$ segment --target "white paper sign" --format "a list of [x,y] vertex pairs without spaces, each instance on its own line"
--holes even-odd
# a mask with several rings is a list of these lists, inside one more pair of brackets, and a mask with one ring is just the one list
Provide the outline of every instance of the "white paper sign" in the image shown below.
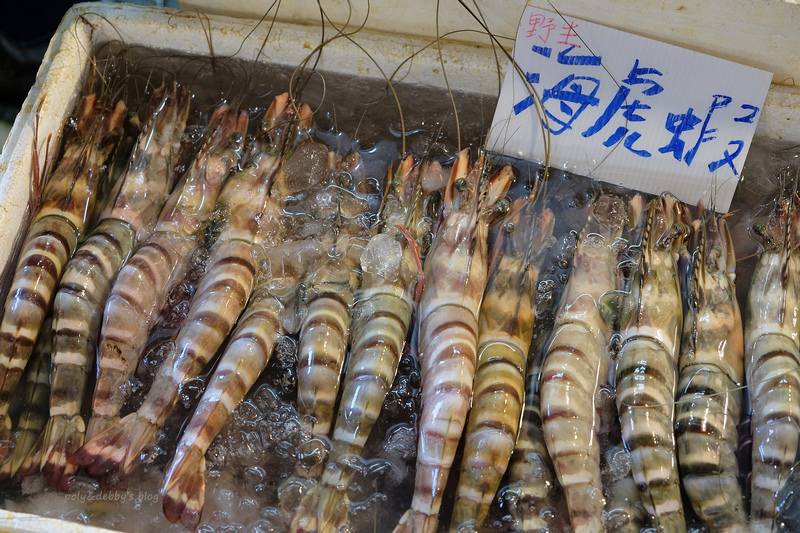
[[[654,194],[669,190],[686,203],[695,204],[699,199],[712,200],[718,211],[728,211],[772,77],[771,73],[528,6],[523,16],[512,55],[530,84],[511,66],[506,75],[487,144],[489,150],[516,157],[545,162],[543,124],[550,128],[550,165],[583,175]],[[542,101],[545,116],[540,116],[529,88],[532,84]]]

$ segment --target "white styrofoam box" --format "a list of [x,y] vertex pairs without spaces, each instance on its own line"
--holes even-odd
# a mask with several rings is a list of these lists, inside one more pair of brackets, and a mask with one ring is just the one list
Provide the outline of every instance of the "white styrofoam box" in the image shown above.
[[[527,4],[550,11],[600,24],[773,72],[773,83],[793,85],[800,80],[800,56],[796,52],[800,47],[800,4],[783,0],[735,0],[692,2],[681,0],[664,0],[660,2],[644,2],[632,0],[529,0]],[[482,17],[485,24],[495,35],[514,38],[526,0],[447,0],[420,2],[399,2],[395,0],[325,0],[321,3],[327,15],[335,24],[344,25],[349,19],[349,28],[363,25],[370,30],[412,35],[431,39],[439,35],[448,40],[488,45],[490,39],[472,15]],[[318,2],[287,0],[274,4],[257,0],[241,0],[234,2],[215,0],[177,0],[179,7],[213,13],[259,19],[272,7],[266,18],[276,17],[280,20],[317,22],[320,17]],[[502,41],[510,48],[513,42],[507,39]]]
[[45,532],[74,533],[116,533],[111,530],[87,526],[82,524],[38,516],[25,513],[11,512],[0,509],[0,531],[11,533],[34,533]]
[[[65,17],[50,45],[36,79],[0,155],[0,256],[6,265],[21,225],[29,193],[34,120],[38,109],[40,142],[51,134],[56,142],[66,115],[74,108],[81,84],[88,71],[90,53],[106,42],[121,39],[125,43],[206,56],[210,50],[206,32],[210,30],[215,55],[295,66],[305,59],[320,42],[319,15],[315,1],[283,0],[284,15],[294,22],[262,21],[130,5],[100,3],[75,5]],[[751,5],[744,0],[730,0],[724,10],[721,1],[684,6],[677,1],[667,0],[655,7],[623,0],[607,0],[600,10],[592,0],[569,0],[554,6],[566,13],[773,71],[778,82],[800,70],[795,52],[799,47],[798,7],[771,0]],[[381,32],[360,31],[355,38],[364,51],[344,38],[326,44],[318,69],[380,79],[414,54],[414,60],[405,63],[403,81],[496,96],[507,60],[501,55],[499,61],[485,36],[461,32],[447,37],[462,40],[429,47],[431,35],[436,35],[436,16],[428,10],[435,2],[399,3],[394,0],[370,0],[370,27]],[[790,145],[800,144],[800,90],[782,85],[772,87],[756,131],[757,140]],[[490,28],[505,36],[514,36],[524,3],[510,0],[495,0],[490,8],[485,0],[483,12]],[[93,531],[82,526],[0,511],[0,529],[19,531]],[[443,8],[438,33],[475,26],[463,12]],[[235,4],[242,10],[248,6],[259,8],[247,12],[261,16],[265,3],[250,1],[224,4],[229,12]],[[716,18],[726,11],[739,13],[743,19],[721,24]],[[765,20],[766,11],[782,20],[778,30]],[[756,50],[744,34],[756,36],[766,49]],[[327,6],[338,7],[337,18],[349,1],[331,0]],[[183,0],[183,5],[208,6],[199,0]],[[782,46],[782,59],[776,59],[772,51]],[[352,0],[355,7],[367,0]],[[454,4],[455,0],[445,0],[441,4]],[[363,51],[371,53],[378,66]],[[502,41],[510,48],[511,40]]]

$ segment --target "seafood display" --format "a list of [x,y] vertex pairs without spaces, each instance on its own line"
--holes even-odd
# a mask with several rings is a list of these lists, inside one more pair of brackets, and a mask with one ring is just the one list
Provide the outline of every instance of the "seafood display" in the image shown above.
[[[153,530],[232,530],[318,532],[485,532],[782,531],[800,439],[800,235],[798,183],[782,178],[764,211],[726,215],[678,202],[669,192],[654,198],[543,166],[485,153],[477,140],[462,147],[430,126],[385,142],[374,123],[348,122],[303,89],[270,87],[254,102],[240,95],[198,97],[183,80],[154,78],[146,87],[84,97],[64,128],[61,151],[24,235],[0,328],[0,506],[20,511],[30,502],[87,496],[71,518],[125,530],[128,524],[91,498],[136,494]],[[754,235],[752,248],[742,248],[743,235]]]

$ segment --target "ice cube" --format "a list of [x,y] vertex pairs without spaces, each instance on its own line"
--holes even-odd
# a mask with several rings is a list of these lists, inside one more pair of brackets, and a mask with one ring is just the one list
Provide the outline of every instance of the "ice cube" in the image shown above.
[[402,249],[400,243],[391,235],[381,233],[370,239],[361,256],[361,262],[362,270],[366,273],[381,277],[389,281],[397,280],[400,270],[400,266],[402,258]]

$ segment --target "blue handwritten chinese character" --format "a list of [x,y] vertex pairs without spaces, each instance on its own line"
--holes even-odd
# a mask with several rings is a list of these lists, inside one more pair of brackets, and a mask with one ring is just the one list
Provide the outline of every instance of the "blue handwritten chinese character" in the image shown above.
[[[550,130],[553,135],[558,135],[571,128],[572,124],[588,106],[598,106],[599,100],[596,96],[600,83],[598,79],[586,76],[579,76],[572,74],[562,80],[550,89],[544,91],[542,97],[542,104],[550,100],[555,100],[559,102],[559,108],[561,116],[557,116],[546,109],[546,114],[551,123]],[[553,130],[553,123],[562,127]]]
[[680,138],[682,134],[695,128],[695,126],[701,122],[700,118],[694,115],[693,108],[689,108],[686,113],[678,114],[668,113],[665,126],[666,129],[674,135],[668,144],[658,149],[659,153],[672,153],[674,158],[679,161],[682,159],[685,146],[685,141]]
[[[529,107],[533,106],[534,102],[533,96],[530,95],[514,105],[513,109],[515,116],[521,113]],[[526,72],[526,78],[528,82],[532,84],[539,83],[540,76],[539,73]]]
[[597,66],[601,65],[601,56],[591,55],[570,55],[570,52],[577,47],[574,45],[558,53],[557,60],[558,63],[564,65],[593,66]]
[[740,153],[743,149],[744,145],[744,141],[740,140],[733,140],[728,143],[728,146],[735,145],[736,149],[732,155],[726,147],[723,158],[717,161],[712,162],[708,166],[710,172],[713,172],[722,166],[727,165],[733,170],[734,176],[738,177],[739,175],[735,165],[734,160]]
[[701,144],[716,138],[713,134],[717,132],[717,128],[709,128],[709,123],[714,112],[718,109],[728,106],[733,98],[725,95],[713,95],[713,100],[703,124],[697,141],[693,148],[686,152],[684,159],[685,163],[690,166]]
[[[624,141],[623,146],[636,155],[643,157],[651,157],[652,154],[646,150],[634,148],[634,144],[642,135],[638,132],[632,132]],[[607,147],[612,147],[623,139],[628,132],[628,128],[620,127],[602,144]]]
[[664,90],[662,86],[658,84],[655,80],[641,77],[640,76],[652,74],[662,76],[661,72],[653,68],[640,68],[638,58],[635,62],[634,66],[628,75],[628,77],[621,82],[630,85],[648,84],[651,86],[642,92],[644,95],[651,96],[658,94]]
[[[661,72],[653,68],[640,67],[638,58],[633,67],[618,89],[614,97],[594,124],[581,133],[583,137],[590,137],[598,133],[609,124],[620,110],[627,122],[642,122],[646,118],[637,112],[652,108],[638,99],[626,104],[631,93],[631,86],[646,84],[650,86],[641,92],[646,96],[653,96],[663,91],[663,87],[653,79],[643,77],[649,75],[662,76]],[[633,144],[642,136],[634,131],[622,144],[633,153],[643,157],[651,157],[648,151],[633,148]],[[618,127],[615,131],[603,144],[610,147],[622,141],[630,130],[626,127]]]

